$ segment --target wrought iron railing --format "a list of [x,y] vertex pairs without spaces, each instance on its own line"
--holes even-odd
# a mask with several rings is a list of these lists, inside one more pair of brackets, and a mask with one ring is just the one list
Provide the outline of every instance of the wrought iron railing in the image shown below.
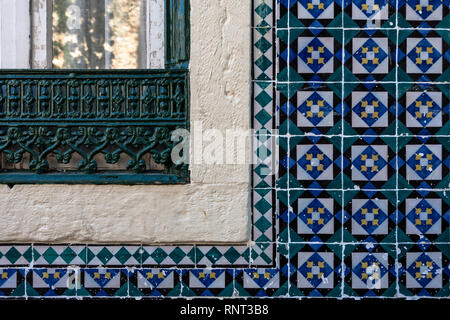
[[103,184],[110,183],[127,184],[186,183],[189,177],[187,165],[177,165],[172,162],[170,155],[173,148],[180,141],[172,142],[171,133],[178,128],[189,128],[189,94],[187,70],[104,71],[82,71],[76,70],[54,71],[8,71],[2,70],[0,76],[0,183],[90,183]]

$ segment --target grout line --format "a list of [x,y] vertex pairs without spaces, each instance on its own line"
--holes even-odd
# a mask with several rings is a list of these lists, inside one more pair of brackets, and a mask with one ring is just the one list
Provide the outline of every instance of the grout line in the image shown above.
[[[334,192],[343,190],[347,192],[356,192],[354,191],[363,192],[373,192],[374,190],[381,192],[393,192],[398,190],[399,191],[408,191],[412,192],[417,191],[438,192],[446,192],[450,191],[450,189],[421,189],[417,188],[407,189],[340,189],[342,188],[336,189],[330,189],[308,188],[292,188],[288,189],[282,188],[278,188],[275,190],[282,190],[280,191],[287,190],[309,191],[334,191]],[[272,188],[268,188],[266,189],[270,189]]]
[[[275,80],[263,80],[253,79],[252,82],[275,82],[278,84],[308,84],[312,83],[325,84],[340,84],[340,81],[321,81],[317,80],[305,81],[291,80],[293,81]],[[397,83],[405,84],[428,85],[441,84],[446,85],[450,84],[450,82],[442,81],[400,81]],[[381,85],[386,84],[395,84],[398,82],[392,81],[345,81],[346,84],[377,84]]]
[[[303,26],[305,27],[279,27],[280,30],[308,30],[314,29],[322,30],[326,29],[335,30],[346,30],[367,31],[365,30],[374,31],[396,30],[414,31],[426,30],[429,31],[450,31],[450,28],[427,28],[419,27],[415,28],[399,27],[362,27],[355,28],[355,27],[351,28],[345,27],[321,27],[307,26],[309,27]],[[269,28],[271,27],[252,27],[255,29],[262,29]]]
[[[396,13],[396,43],[395,66],[396,70],[395,74],[396,78],[396,99],[395,103],[396,117],[395,122],[396,120],[396,129],[395,133],[396,137],[396,157],[397,155],[395,166],[396,164],[396,172],[400,171],[399,170],[399,163],[398,159],[399,149],[398,144],[399,138],[398,131],[399,127],[398,96],[398,79],[399,57],[399,46],[398,41],[399,37],[398,18],[398,10]],[[395,260],[395,264],[394,269],[396,273],[395,281],[396,287],[396,292],[398,296],[399,294],[398,270],[397,272],[398,265],[398,254],[399,250],[398,245],[398,220],[399,190],[399,183],[398,174],[396,174],[396,202],[395,206],[396,214],[395,213],[396,218],[395,247],[396,251]],[[396,0],[396,8],[398,8],[398,4],[399,0]]]
[[[309,134],[301,135],[279,134],[279,135],[267,133],[258,133],[253,136],[260,137],[269,137],[292,138],[323,138],[327,139],[344,137],[345,138],[358,138],[362,139],[369,138],[394,138],[398,137],[400,139],[429,138],[427,139],[436,138],[446,138],[450,139],[450,135],[407,135],[409,136],[403,135],[398,136],[392,135],[343,135],[345,136],[339,135],[315,135]],[[296,143],[299,145],[306,145],[313,144],[313,142],[308,143]],[[318,144],[323,144],[322,142]],[[418,144],[423,144],[422,142]],[[367,144],[370,145],[372,144]]]
[[[288,254],[288,295],[289,296],[291,289],[290,290],[291,282],[291,274],[297,270],[292,270],[293,272],[291,272],[291,268],[292,263],[290,263],[291,255],[291,245],[290,247],[291,239],[291,230],[289,221],[291,217],[292,211],[290,200],[290,180],[288,177],[287,182],[287,198],[288,204],[287,202],[288,214],[288,221],[286,224],[288,232],[288,246],[287,250]],[[287,140],[288,152],[291,150],[290,146],[291,140],[289,136],[290,132],[290,125],[288,121],[287,130],[287,136],[288,136]],[[290,48],[291,40],[291,33],[289,29],[288,34],[288,61],[290,60],[290,56],[291,52]],[[287,79],[290,80],[290,74],[289,61],[287,64],[288,71],[287,72]],[[288,13],[288,26],[290,26],[290,16]],[[291,89],[289,85],[288,90],[288,96]],[[277,71],[274,75],[278,75],[278,68]],[[279,166],[280,164],[281,159],[279,159]],[[277,62],[281,59],[277,58]],[[277,35],[278,33],[278,27],[277,29]],[[278,62],[277,65],[279,67]],[[277,235],[277,239],[279,238]],[[288,173],[289,175],[289,170]]]

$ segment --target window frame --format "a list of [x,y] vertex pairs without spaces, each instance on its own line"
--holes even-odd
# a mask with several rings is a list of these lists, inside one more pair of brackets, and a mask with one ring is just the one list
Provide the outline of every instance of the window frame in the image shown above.
[[[72,69],[0,69],[0,155],[5,152],[5,143],[18,143],[18,139],[11,138],[20,128],[24,129],[19,135],[29,134],[30,130],[45,130],[52,127],[52,141],[56,143],[58,132],[64,132],[70,135],[77,131],[76,126],[81,128],[112,127],[119,131],[128,128],[150,130],[152,137],[148,137],[141,150],[149,148],[148,144],[156,142],[165,146],[165,158],[179,141],[169,142],[171,133],[177,129],[190,129],[189,108],[190,94],[189,83],[190,27],[189,16],[190,9],[189,0],[165,0],[165,69],[84,70]],[[6,170],[0,167],[0,183],[12,185],[17,184],[123,184],[127,185],[140,184],[189,184],[189,171],[188,164],[177,165],[169,162],[170,158],[164,162],[165,168],[160,172],[139,172],[139,163],[135,163],[129,168],[136,168],[135,172],[129,170],[124,172],[114,171],[95,172],[84,167],[72,172],[46,172],[45,153],[42,163],[33,164],[33,170]],[[90,81],[94,83],[95,110],[100,112],[99,105],[103,102],[111,113],[114,106],[113,92],[115,83],[124,81],[124,93],[123,109],[127,110],[136,103],[139,109],[139,117],[130,117],[126,119],[113,119],[96,114],[95,118],[88,119],[81,116],[74,118],[68,117],[70,101],[70,83],[86,83]],[[60,83],[63,87],[64,104],[67,111],[64,117],[53,116],[47,117],[38,116],[42,102],[48,101],[50,109],[55,111],[59,103],[57,88]],[[149,88],[149,82],[155,87],[154,98],[156,117],[143,117],[143,107],[146,102],[145,88]],[[50,87],[48,100],[42,100],[41,84],[46,80]],[[130,82],[138,82],[138,97],[130,98],[129,87]],[[84,92],[81,84],[77,102],[82,114]],[[102,96],[100,83],[107,82],[109,90],[107,99]],[[24,111],[30,103],[36,105],[36,114],[31,116]],[[32,95],[34,99],[27,99],[27,83],[29,89],[29,83],[33,83]],[[170,115],[158,113],[162,103],[168,108]],[[179,103],[183,103],[183,112],[176,112]],[[13,115],[13,105],[20,114]],[[135,162],[139,162],[140,157],[136,157]],[[12,90],[14,83],[17,89]],[[44,148],[43,152],[50,152]]]

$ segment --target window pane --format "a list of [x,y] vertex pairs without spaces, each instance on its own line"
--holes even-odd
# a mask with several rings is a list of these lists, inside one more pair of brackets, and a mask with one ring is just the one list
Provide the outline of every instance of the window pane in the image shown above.
[[127,69],[146,68],[147,62],[147,54],[146,33],[148,22],[146,11],[145,0],[53,0],[53,68],[91,69]]

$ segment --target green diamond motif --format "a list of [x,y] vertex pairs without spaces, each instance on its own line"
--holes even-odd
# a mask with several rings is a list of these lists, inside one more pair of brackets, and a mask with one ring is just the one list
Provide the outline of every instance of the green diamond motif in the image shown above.
[[[151,255],[147,252],[148,251],[143,249],[142,252],[141,257],[142,261],[141,261],[142,263],[147,260],[150,256]],[[138,254],[138,251],[137,252]]]
[[21,256],[20,252],[14,247],[10,247],[12,248],[5,254],[5,256],[8,260],[9,261],[13,264],[18,260]]
[[113,257],[113,255],[105,246],[97,255],[97,256],[102,263],[105,264]]
[[186,255],[183,250],[178,247],[176,247],[169,255],[170,258],[177,264],[178,264],[184,259]]
[[32,257],[34,261],[37,261],[41,256],[41,255],[36,249],[32,249],[31,257]]
[[139,262],[143,262],[141,260],[142,256],[141,254],[142,248],[137,248],[139,249],[135,251],[137,252],[133,252],[135,253],[132,255],[135,260]]
[[255,204],[255,207],[259,212],[263,214],[268,213],[266,212],[272,208],[272,205],[267,201],[264,198],[260,200]]
[[265,71],[272,66],[272,64],[271,60],[264,56],[262,56],[256,60],[255,63],[256,66],[263,71]]
[[187,256],[192,262],[194,262],[196,257],[196,251],[194,246],[188,253]]
[[255,137],[259,143],[260,142],[262,144],[268,141],[269,141],[270,137],[269,135],[258,135],[260,136],[255,136]]
[[264,253],[264,251],[270,244],[263,245],[261,244],[257,246],[261,249],[261,253],[258,253],[254,250],[252,250],[252,259],[255,260],[258,258],[260,258],[262,259],[268,264],[272,262],[272,260],[268,255]]
[[264,107],[272,101],[272,98],[267,92],[263,91],[255,97],[255,99],[258,103],[259,104],[263,107]]
[[266,128],[262,127],[260,128],[255,130],[254,134],[257,135],[265,135],[270,134],[270,130]]
[[271,116],[267,111],[263,110],[262,110],[255,115],[255,119],[261,124],[264,125],[271,120],[272,117]]
[[264,19],[272,13],[272,8],[265,3],[263,3],[253,10],[262,18]]
[[115,254],[115,256],[119,261],[121,264],[125,264],[129,259],[132,256],[128,250],[127,251],[124,247],[120,247],[122,248]]
[[160,248],[157,248],[150,256],[159,264],[161,264],[162,261],[168,257],[166,256],[168,256],[166,252]]
[[264,160],[268,158],[271,154],[270,150],[266,147],[267,146],[262,145],[255,151],[257,156],[259,160],[260,159]]
[[269,220],[264,217],[262,217],[256,221],[254,225],[263,233],[270,228],[271,228],[272,225]]
[[255,43],[255,47],[259,49],[260,51],[264,53],[271,49],[272,48],[272,44],[266,39],[263,37],[262,37],[257,41]]
[[255,240],[257,241],[255,242],[271,242],[271,239],[265,235],[263,234]]
[[231,247],[225,252],[224,257],[232,264],[233,264],[240,258],[240,254],[239,253],[235,248]]
[[84,248],[80,253],[79,255],[83,261],[83,262],[87,263],[91,261],[95,256],[95,255],[92,251],[87,248]]
[[264,197],[268,194],[271,193],[271,190],[263,189],[255,189],[254,191],[259,195],[262,197]]
[[258,27],[267,28],[271,26],[264,20],[260,22],[257,26]]
[[267,175],[271,173],[271,171],[266,164],[262,164],[258,166],[254,169],[254,171],[259,177],[263,178],[267,177]]
[[222,256],[222,254],[216,247],[212,247],[206,254],[206,256],[212,263],[216,263]]
[[42,255],[45,260],[46,261],[50,264],[52,264],[58,257],[58,253],[51,247],[49,247]]
[[205,256],[201,250],[197,247],[195,247],[195,262],[197,262],[197,263]]
[[69,247],[68,247],[61,253],[61,257],[66,263],[70,263],[77,255],[74,250],[73,250]]
[[261,35],[263,36],[267,34],[268,32],[272,32],[272,29],[270,28],[265,28],[265,26],[260,26],[255,29],[255,31],[256,31]]

